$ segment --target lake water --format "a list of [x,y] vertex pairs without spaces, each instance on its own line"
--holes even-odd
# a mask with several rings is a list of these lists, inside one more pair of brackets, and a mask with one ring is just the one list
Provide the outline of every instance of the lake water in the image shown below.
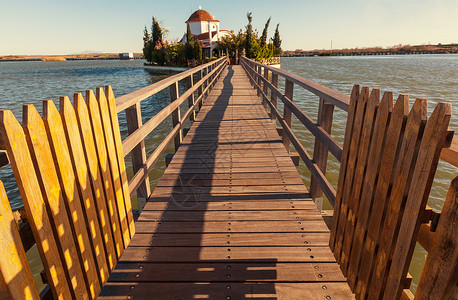
[[[406,56],[317,57],[291,58],[281,58],[282,69],[286,70],[346,94],[350,94],[353,84],[394,92],[395,98],[399,93],[410,94],[411,106],[417,96],[429,99],[429,114],[437,102],[448,101],[453,103],[453,115],[450,128],[458,130],[458,55],[413,55]],[[110,61],[26,62],[16,62],[0,63],[0,109],[11,109],[21,123],[23,104],[35,104],[41,113],[41,100],[52,99],[57,102],[60,96],[72,97],[74,92],[80,92],[108,84],[112,86],[116,96],[123,95],[168,77],[164,75],[152,75],[143,70],[143,60],[121,61]],[[440,211],[451,180],[458,174],[458,170],[446,163],[440,162],[428,205]],[[142,101],[142,111],[145,122],[169,103],[168,90]],[[315,120],[318,108],[318,97],[300,88],[294,88],[294,101]],[[21,201],[10,166],[6,166],[0,169],[0,178],[4,183],[12,208],[21,207]],[[146,140],[147,153],[151,153],[160,142],[168,133],[171,127],[171,120],[165,120]],[[412,288],[415,289],[424,263],[426,252],[417,245],[410,271],[414,278]],[[346,119],[346,113],[335,108],[332,135],[342,143]],[[309,151],[313,153],[314,137],[293,117],[293,129]],[[338,173],[338,162],[330,155],[327,177],[336,188]],[[34,273],[38,279],[41,268],[36,248],[28,253]],[[156,184],[166,165],[162,157],[150,176],[152,186]],[[302,163],[298,168],[305,183],[309,185],[310,174]],[[124,113],[119,116],[123,137],[127,135]],[[126,163],[130,166],[130,158],[126,157]],[[128,175],[133,174],[128,165]],[[325,203],[323,207],[329,209],[330,205]],[[174,152],[171,147],[168,152]]]

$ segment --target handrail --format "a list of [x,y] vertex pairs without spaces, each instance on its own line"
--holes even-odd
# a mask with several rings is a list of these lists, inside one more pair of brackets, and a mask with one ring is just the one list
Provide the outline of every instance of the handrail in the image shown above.
[[181,80],[185,78],[193,75],[198,72],[208,68],[216,64],[218,64],[227,59],[226,57],[222,57],[214,61],[210,62],[180,73],[171,76],[165,79],[143,88],[119,97],[116,99],[117,113],[122,111],[151,96],[164,89],[168,87],[172,84]]
[[[214,61],[172,76],[146,87],[123,96],[116,99],[118,113],[126,109],[127,125],[131,124],[128,137],[122,142],[123,154],[125,156],[132,152],[132,157],[134,172],[133,176],[129,182],[129,187],[130,195],[138,191],[142,197],[146,198],[150,195],[148,173],[154,166],[170,144],[175,138],[175,148],[177,149],[181,143],[183,126],[185,121],[193,117],[196,110],[215,83],[227,63],[227,58],[223,57]],[[141,116],[140,102],[145,99],[166,88],[170,88],[171,99],[171,103],[142,125]],[[160,124],[170,115],[172,115],[173,123],[173,128],[148,158],[146,158],[146,152],[144,148],[144,139]],[[180,97],[178,94],[178,81],[188,78],[188,89]],[[183,117],[180,116],[180,106],[188,99],[189,107]],[[199,79],[194,85],[193,78],[196,73]],[[194,93],[198,91],[198,97],[194,100]],[[128,113],[128,110],[134,110],[133,114]],[[138,189],[142,186],[142,190]]]
[[[309,81],[294,74],[242,57],[241,63],[254,87],[257,91],[263,102],[269,106],[272,120],[277,118],[282,128],[281,136],[288,151],[290,141],[312,174],[310,192],[317,205],[320,206],[319,202],[323,192],[334,207],[335,191],[325,176],[328,151],[340,161],[342,153],[342,146],[331,137],[330,132],[332,121],[333,107],[336,106],[348,112],[349,104],[349,97],[315,83]],[[451,280],[448,276],[454,271],[447,265],[447,274],[434,267],[434,263],[441,263],[456,264],[456,257],[451,254],[456,248],[456,243],[446,249],[437,244],[438,239],[443,243],[451,243],[454,223],[453,218],[456,214],[457,207],[456,203],[457,179],[453,181],[443,208],[443,216],[439,219],[440,213],[435,213],[428,206],[423,214],[423,223],[416,241],[429,253],[426,266],[421,279],[423,287],[416,292],[422,295],[430,295],[432,291],[436,292],[437,288],[436,281],[432,281],[429,277],[442,278],[446,281],[441,286],[441,291],[446,290],[444,286]],[[316,123],[302,111],[298,107],[293,101],[293,92],[294,83],[310,91],[320,97],[318,119]],[[312,159],[293,132],[291,125],[291,114],[294,114],[297,118],[315,137],[315,148]],[[458,137],[453,137],[450,147],[442,149],[440,159],[458,168]],[[285,92],[281,92],[278,87],[278,76],[285,78]],[[277,98],[284,102],[284,111],[282,116],[276,106]],[[403,294],[403,299],[413,299],[413,294],[406,288]],[[332,109],[325,109],[326,105],[332,107]],[[270,100],[267,94],[270,89]],[[434,231],[437,225],[437,232]]]

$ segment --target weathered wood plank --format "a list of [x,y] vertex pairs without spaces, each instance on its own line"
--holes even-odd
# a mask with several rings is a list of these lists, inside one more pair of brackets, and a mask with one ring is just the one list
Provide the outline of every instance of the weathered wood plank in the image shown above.
[[20,237],[17,224],[15,220],[2,182],[0,180],[0,239],[2,247],[0,247],[0,297],[3,299],[40,299],[34,281],[32,274]]
[[72,296],[70,290],[72,286],[67,280],[64,269],[65,264],[61,260],[56,240],[53,235],[53,231],[50,219],[53,215],[48,215],[48,211],[45,205],[45,199],[41,192],[36,192],[41,190],[36,174],[29,171],[34,169],[31,155],[29,152],[25,135],[22,129],[10,110],[0,111],[0,128],[3,142],[7,151],[10,163],[12,167],[24,205],[26,213],[40,253],[45,268],[45,272],[49,282],[53,296],[58,299],[70,299]]
[[[59,164],[67,163],[73,163],[73,169],[78,181],[77,187],[81,197],[81,201],[84,208],[86,219],[86,226],[89,230],[93,248],[92,250],[97,263],[98,272],[100,283],[103,286],[108,279],[109,273],[107,260],[100,222],[98,216],[98,210],[93,195],[86,161],[82,144],[82,139],[79,130],[74,109],[68,97],[62,97],[60,100],[60,110],[62,121],[65,131],[68,145],[68,149],[63,148],[62,151],[68,150],[73,162],[68,161],[69,157],[62,155],[61,160]],[[54,130],[60,126],[57,116],[57,111],[52,103],[47,103],[46,115],[48,127],[53,127]],[[66,181],[71,183],[71,172]],[[60,131],[56,138],[63,138],[62,134]],[[101,291],[99,287],[97,294]]]
[[[108,175],[103,175],[107,170],[106,154],[102,151],[103,141],[95,138],[95,131],[101,129],[100,125],[93,128],[86,103],[80,93],[74,95],[74,105],[79,125],[80,133],[84,138],[82,140],[84,144],[84,149],[88,164],[88,168],[93,186],[94,195],[97,205],[104,238],[104,242],[106,246],[108,262],[110,266],[110,271],[116,265],[117,259],[121,254],[123,248],[121,232],[116,210],[116,206],[111,184],[108,179]],[[96,148],[96,140],[98,144]]]

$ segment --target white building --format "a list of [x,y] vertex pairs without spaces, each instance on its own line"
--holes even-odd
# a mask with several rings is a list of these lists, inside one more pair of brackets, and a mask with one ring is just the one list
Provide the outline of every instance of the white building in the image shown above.
[[[218,42],[223,36],[234,34],[227,30],[220,30],[220,22],[221,21],[217,20],[206,11],[201,9],[200,9],[191,14],[191,15],[186,22],[190,27],[191,33],[195,39],[200,41],[205,54],[205,56],[212,56],[215,54],[213,50],[215,49]],[[186,33],[181,41],[186,42]]]

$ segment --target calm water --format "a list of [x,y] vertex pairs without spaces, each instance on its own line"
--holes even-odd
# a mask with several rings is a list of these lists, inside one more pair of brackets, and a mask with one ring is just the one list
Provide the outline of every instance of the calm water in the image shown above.
[[[458,130],[458,101],[456,97],[458,90],[458,55],[415,55],[411,56],[335,57],[288,58],[282,58],[282,68],[346,94],[350,93],[353,84],[357,84],[393,91],[396,98],[399,93],[410,94],[412,103],[416,97],[423,97],[428,99],[431,114],[435,103],[442,101],[452,101],[454,116],[450,127]],[[72,97],[73,93],[109,84],[117,97],[148,85],[167,77],[163,75],[151,75],[143,69],[141,60],[133,61],[85,61],[63,62],[22,62],[0,63],[0,109],[11,109],[20,122],[23,104],[35,104],[41,113],[41,100],[52,99],[57,102],[60,96]],[[440,163],[434,184],[429,205],[435,209],[440,210],[451,179],[458,174],[457,169],[445,163]],[[145,122],[169,103],[168,90],[142,101],[142,111]],[[294,92],[294,100],[303,110],[316,119],[319,98],[297,87]],[[12,207],[16,208],[21,206],[21,202],[10,166],[0,168],[0,179],[4,182]],[[165,120],[146,140],[147,152],[150,154],[171,129],[171,120]],[[414,288],[419,279],[425,258],[425,252],[421,247],[417,247],[410,271],[414,277]],[[345,113],[336,108],[332,132],[333,136],[342,143],[346,117]],[[299,122],[293,120],[293,129],[312,154],[314,139]],[[337,187],[338,163],[331,156],[326,177]],[[150,175],[151,183],[155,185],[165,167],[164,159],[160,159],[156,169]],[[41,269],[36,251],[28,253],[35,275],[39,273]],[[298,167],[304,180],[308,184],[310,175],[303,164]],[[123,138],[126,136],[125,115],[119,114]],[[130,165],[130,158],[126,158],[126,163]],[[128,174],[132,173],[128,165]],[[330,208],[329,204],[325,204],[325,208]],[[168,152],[173,152],[171,147]]]

